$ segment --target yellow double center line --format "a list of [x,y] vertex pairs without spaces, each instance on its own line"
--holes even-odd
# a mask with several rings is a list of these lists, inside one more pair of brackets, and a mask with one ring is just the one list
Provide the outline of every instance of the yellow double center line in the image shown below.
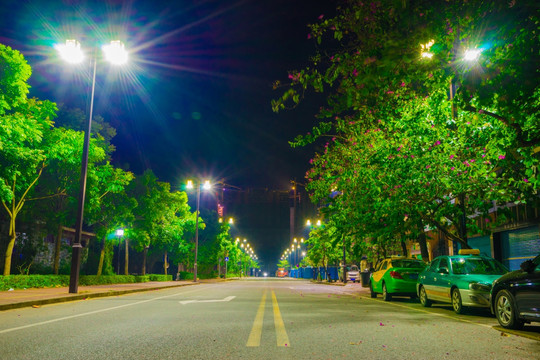
[[[265,290],[262,296],[254,322],[246,346],[249,347],[256,347],[260,346],[266,301],[267,291]],[[277,346],[280,347],[290,346],[289,339],[282,318],[275,293],[272,289],[272,298],[274,321],[276,336]]]

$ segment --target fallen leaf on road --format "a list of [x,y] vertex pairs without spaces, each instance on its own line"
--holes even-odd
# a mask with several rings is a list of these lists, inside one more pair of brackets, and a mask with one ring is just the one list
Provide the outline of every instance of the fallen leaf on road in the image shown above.
[[501,336],[509,337],[510,335],[506,333],[501,332]]
[[38,305],[32,305],[33,308],[40,308],[40,306]]
[[379,325],[381,326],[385,326],[381,321]]

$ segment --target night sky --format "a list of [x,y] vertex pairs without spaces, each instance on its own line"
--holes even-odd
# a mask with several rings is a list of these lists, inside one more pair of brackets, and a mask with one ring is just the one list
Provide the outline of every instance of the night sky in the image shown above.
[[74,68],[60,62],[52,46],[69,38],[77,38],[86,49],[117,39],[122,40],[130,54],[129,67],[118,69],[104,62],[98,62],[94,114],[103,116],[118,131],[113,141],[118,150],[113,154],[115,164],[138,174],[151,168],[160,180],[170,182],[173,189],[188,177],[196,175],[219,179],[241,188],[252,187],[288,188],[290,179],[302,180],[312,149],[291,149],[287,142],[298,134],[308,132],[315,122],[314,116],[321,103],[315,100],[302,104],[297,109],[276,114],[272,112],[270,102],[282,93],[271,89],[275,80],[287,81],[288,71],[302,68],[308,65],[309,56],[315,52],[315,43],[307,38],[307,24],[316,22],[321,15],[328,17],[335,11],[335,1],[328,0],[164,1],[47,1],[1,0],[0,5],[0,42],[22,52],[33,70],[30,95],[87,110],[89,103],[90,69],[88,65]]

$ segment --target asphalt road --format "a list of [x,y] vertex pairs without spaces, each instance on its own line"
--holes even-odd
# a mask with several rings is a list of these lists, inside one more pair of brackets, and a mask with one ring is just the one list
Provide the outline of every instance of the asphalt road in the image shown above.
[[488,314],[456,316],[448,307],[423,308],[417,303],[403,298],[389,303],[357,294],[353,288],[314,284],[303,281],[260,279],[191,286],[113,297],[5,311],[0,314],[0,359],[361,359],[540,359],[540,341],[502,333],[493,328],[497,321]]

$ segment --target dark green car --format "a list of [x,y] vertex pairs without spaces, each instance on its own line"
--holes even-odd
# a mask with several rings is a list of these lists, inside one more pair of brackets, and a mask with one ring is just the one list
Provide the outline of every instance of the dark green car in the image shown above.
[[430,264],[418,277],[417,290],[421,304],[425,307],[429,307],[434,302],[451,303],[455,313],[462,313],[465,307],[490,307],[490,292],[493,281],[508,272],[507,268],[495,259],[479,255],[479,251],[470,250],[466,251],[460,250],[460,255],[448,256],[440,256],[434,259]]
[[394,257],[383,260],[376,268],[371,275],[370,282],[370,287],[371,297],[375,298],[378,292],[382,294],[383,300],[390,301],[393,295],[416,297],[416,283],[418,278],[418,274],[425,268],[426,264],[422,261],[414,259],[402,257]]

